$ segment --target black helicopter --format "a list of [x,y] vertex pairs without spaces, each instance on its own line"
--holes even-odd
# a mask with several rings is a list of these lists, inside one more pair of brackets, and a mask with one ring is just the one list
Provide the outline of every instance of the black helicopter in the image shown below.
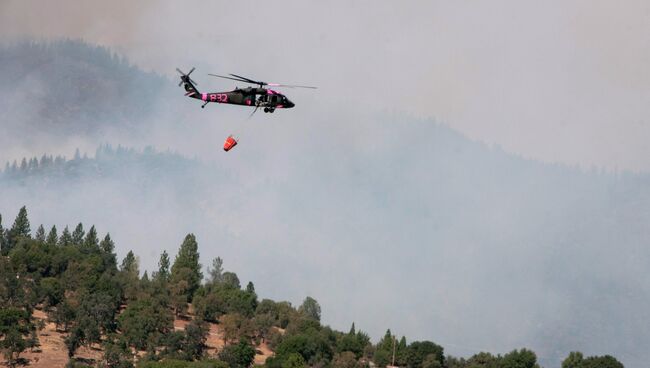
[[263,107],[264,113],[273,113],[275,109],[284,108],[291,108],[295,106],[286,96],[278,92],[268,88],[264,88],[264,86],[274,87],[305,88],[315,89],[318,87],[306,86],[277,84],[257,81],[244,77],[233,74],[228,74],[231,76],[224,76],[213,74],[208,74],[212,76],[258,85],[258,87],[237,88],[233,91],[223,92],[200,93],[196,87],[197,83],[190,78],[190,74],[196,69],[194,67],[186,74],[176,67],[176,70],[181,74],[179,86],[183,85],[186,92],[186,96],[204,101],[202,109],[210,102],[219,103],[241,105],[255,107],[255,110],[251,113],[251,117],[256,112],[259,107]]

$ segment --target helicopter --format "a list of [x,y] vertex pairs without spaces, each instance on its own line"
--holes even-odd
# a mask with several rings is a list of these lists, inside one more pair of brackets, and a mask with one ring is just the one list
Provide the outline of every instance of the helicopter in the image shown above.
[[262,106],[265,113],[273,113],[275,109],[286,108],[292,108],[296,105],[289,100],[286,96],[265,86],[273,87],[304,88],[315,89],[318,87],[308,86],[279,84],[253,80],[245,77],[234,74],[227,76],[212,74],[207,75],[238,81],[250,84],[257,85],[258,87],[235,88],[234,90],[226,92],[220,92],[200,93],[196,87],[197,83],[190,78],[190,74],[196,69],[193,67],[187,74],[177,68],[175,69],[181,74],[179,86],[183,86],[186,91],[185,96],[201,100],[205,102],[201,106],[203,109],[209,102],[218,103],[239,105],[255,107],[251,116]]

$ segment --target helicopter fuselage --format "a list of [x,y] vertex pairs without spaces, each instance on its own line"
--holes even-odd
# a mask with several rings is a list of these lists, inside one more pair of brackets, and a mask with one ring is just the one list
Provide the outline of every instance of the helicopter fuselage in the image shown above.
[[271,89],[247,87],[249,88],[237,88],[233,91],[201,93],[193,91],[190,87],[186,96],[201,100],[206,103],[216,103],[240,105],[265,108],[265,112],[271,112],[277,108],[291,108],[295,106],[286,96]]

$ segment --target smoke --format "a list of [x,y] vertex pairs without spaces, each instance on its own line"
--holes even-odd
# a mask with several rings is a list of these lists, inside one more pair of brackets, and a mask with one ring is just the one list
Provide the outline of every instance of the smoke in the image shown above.
[[[243,280],[252,280],[261,296],[300,302],[309,294],[322,304],[324,322],[346,331],[352,321],[376,339],[388,328],[411,339],[429,339],[442,344],[448,353],[466,355],[482,350],[504,352],[524,346],[534,349],[545,363],[555,365],[572,349],[591,354],[614,354],[628,366],[641,366],[646,360],[648,286],[647,277],[650,205],[647,176],[610,169],[648,170],[648,97],[646,65],[647,3],[611,4],[598,2],[562,4],[489,3],[343,3],[295,2],[273,7],[191,2],[40,3],[5,1],[0,6],[0,36],[3,40],[79,38],[113,48],[144,69],[162,73],[166,79],[161,95],[141,103],[146,113],[132,130],[112,129],[54,140],[50,133],[19,130],[43,101],[31,98],[44,81],[26,79],[12,89],[12,115],[3,114],[0,158],[7,160],[46,153],[72,155],[76,146],[91,154],[98,145],[107,142],[140,148],[150,145],[200,159],[149,177],[115,175],[95,180],[90,173],[73,184],[54,183],[44,187],[1,185],[0,210],[6,221],[23,205],[27,205],[33,225],[95,224],[101,232],[110,231],[121,256],[131,249],[141,256],[142,269],[153,269],[162,250],[174,254],[185,233],[196,233],[204,266],[217,256]],[[187,71],[192,65],[199,90],[230,90],[233,84],[207,77],[205,73],[236,73],[273,82],[319,85],[318,91],[286,90],[296,109],[252,116],[238,106],[209,105],[203,110],[176,87],[175,66]],[[229,133],[240,137],[240,144],[228,154],[220,149]],[[608,168],[588,170],[539,161]]]
[[[253,4],[217,2],[113,2],[109,4],[64,1],[48,4],[25,1],[4,1],[0,9],[0,38],[7,40],[29,37],[41,38],[78,37],[116,49],[142,68],[173,76],[175,67],[198,66],[196,79],[205,80],[207,72],[243,74],[276,82],[315,84],[322,88],[309,106],[298,93],[299,108],[315,112],[337,109],[346,101],[366,111],[391,110],[440,119],[474,139],[498,144],[509,151],[548,162],[560,162],[613,169],[648,170],[650,156],[644,139],[649,133],[650,77],[645,68],[650,58],[647,15],[650,5],[640,0],[618,4],[602,1],[555,2],[540,4],[505,1],[477,4],[470,2],[413,2],[408,4],[368,1],[337,3],[286,1],[270,7]],[[214,80],[202,84],[212,89],[227,89],[233,86]]]

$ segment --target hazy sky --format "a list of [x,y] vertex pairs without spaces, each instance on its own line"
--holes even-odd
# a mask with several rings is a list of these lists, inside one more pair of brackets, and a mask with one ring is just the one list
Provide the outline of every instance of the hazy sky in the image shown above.
[[[67,1],[45,2],[4,0],[0,5],[0,38],[10,40],[26,37],[48,38],[65,37],[80,38],[115,48],[142,67],[172,76],[176,67],[198,66],[195,79],[206,81],[206,73],[235,73],[278,82],[314,84],[320,86],[315,104],[329,110],[341,103],[356,104],[360,109],[402,111],[418,116],[437,118],[473,138],[503,146],[506,150],[542,160],[645,171],[650,169],[650,23],[650,3],[642,0],[614,1],[410,1],[276,1],[272,3],[175,1]],[[228,82],[209,81],[217,89],[232,88]]]

